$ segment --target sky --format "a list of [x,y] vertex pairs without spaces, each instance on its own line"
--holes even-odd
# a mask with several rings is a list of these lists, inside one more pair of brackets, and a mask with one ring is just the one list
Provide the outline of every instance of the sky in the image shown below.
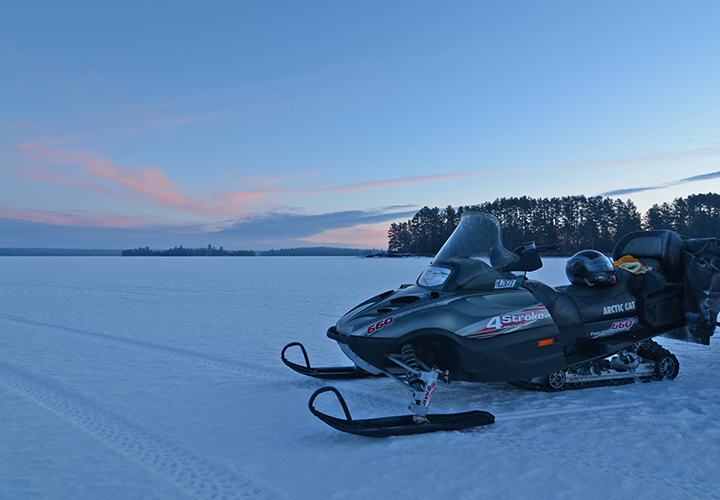
[[386,248],[389,224],[410,219],[423,206],[471,205],[504,197],[608,196],[633,201],[642,213],[653,205],[694,193],[720,192],[720,3],[715,1],[546,1],[465,2],[383,1],[73,1],[5,0],[0,11],[0,247],[105,248],[204,246],[257,250],[306,246]]

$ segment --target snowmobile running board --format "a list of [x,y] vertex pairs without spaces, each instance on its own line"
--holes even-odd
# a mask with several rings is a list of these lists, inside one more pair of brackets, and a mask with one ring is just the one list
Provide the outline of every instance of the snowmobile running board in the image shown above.
[[[343,397],[336,388],[328,386],[321,388],[314,392],[308,403],[308,407],[313,414],[327,424],[334,428],[343,432],[369,437],[382,437],[419,434],[440,431],[462,430],[494,423],[495,417],[490,413],[477,410],[467,412],[450,414],[431,414],[426,416],[427,422],[418,424],[414,419],[415,415],[406,415],[358,420],[353,420]],[[345,419],[334,417],[321,412],[314,407],[314,402],[317,396],[325,392],[332,392],[337,396],[345,415]]]
[[[298,342],[291,342],[282,349],[281,358],[284,364],[293,370],[301,374],[322,379],[334,379],[338,380],[345,379],[356,379],[377,376],[355,366],[341,367],[322,367],[314,368],[310,366],[309,358],[307,354],[306,350],[302,344]],[[299,365],[290,361],[284,356],[287,349],[294,346],[299,346],[304,357],[306,366]]]

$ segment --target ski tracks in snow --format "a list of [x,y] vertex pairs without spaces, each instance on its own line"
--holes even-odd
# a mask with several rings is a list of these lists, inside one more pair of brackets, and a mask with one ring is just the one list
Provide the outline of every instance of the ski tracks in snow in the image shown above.
[[273,373],[259,366],[251,367],[248,362],[242,364],[229,360],[218,358],[190,350],[166,346],[118,336],[66,327],[36,321],[9,315],[0,315],[0,320],[25,326],[35,326],[45,331],[53,331],[81,338],[105,343],[165,357],[189,362],[242,375],[248,378],[273,381],[288,382],[293,380],[289,377]]
[[242,498],[265,499],[285,499],[285,495],[221,462],[200,455],[178,441],[131,420],[100,402],[72,388],[49,378],[38,376],[19,368],[0,361],[0,383],[44,407],[66,421],[86,432],[135,463],[153,472],[186,492],[194,498],[205,500],[229,500]]

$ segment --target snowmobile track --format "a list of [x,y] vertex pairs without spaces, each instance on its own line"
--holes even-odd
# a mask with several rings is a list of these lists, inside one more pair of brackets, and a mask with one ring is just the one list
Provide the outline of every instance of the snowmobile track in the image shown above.
[[28,398],[117,451],[131,461],[148,469],[186,492],[194,498],[212,500],[228,500],[241,498],[282,499],[286,496],[221,462],[200,455],[173,438],[165,436],[114,411],[100,402],[54,380],[38,376],[0,361],[0,384]]
[[274,374],[260,367],[250,368],[234,361],[217,358],[189,350],[171,347],[97,332],[93,332],[50,324],[8,315],[0,315],[0,320],[25,326],[29,325],[38,327],[43,330],[56,332],[81,338],[105,343],[165,357],[189,362],[242,375],[254,379],[287,382],[294,381],[292,377],[284,375]]

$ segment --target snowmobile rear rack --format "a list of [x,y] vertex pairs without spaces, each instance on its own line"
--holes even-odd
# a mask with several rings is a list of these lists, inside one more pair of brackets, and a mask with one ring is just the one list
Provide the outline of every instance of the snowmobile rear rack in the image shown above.
[[[313,368],[310,364],[308,355],[303,345],[298,342],[291,342],[282,349],[281,355],[281,359],[286,366],[301,374],[322,379],[333,379],[337,380],[344,379],[354,379],[370,377],[375,375],[363,370],[356,366],[340,367],[323,367]],[[287,349],[294,346],[299,346],[305,360],[305,366],[294,363],[290,361],[284,356]]]
[[[495,423],[495,416],[487,412],[477,410],[466,412],[450,414],[430,414],[426,416],[426,422],[422,423],[416,422],[416,415],[406,415],[356,420],[352,418],[346,403],[339,391],[330,385],[319,389],[313,393],[308,403],[308,407],[313,414],[327,424],[334,428],[343,432],[369,437],[382,437],[419,434],[440,431],[462,430]],[[325,392],[332,392],[337,396],[345,415],[345,419],[334,417],[321,412],[314,407],[314,402],[317,396]]]

